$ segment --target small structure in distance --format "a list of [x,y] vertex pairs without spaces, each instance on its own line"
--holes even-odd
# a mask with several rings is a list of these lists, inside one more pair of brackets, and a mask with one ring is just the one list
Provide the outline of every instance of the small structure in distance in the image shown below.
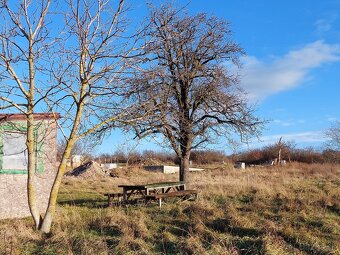
[[100,166],[106,170],[116,169],[118,166],[118,164],[116,163],[101,163]]
[[241,169],[245,169],[246,167],[246,163],[244,162],[239,161],[235,162],[234,168]]
[[[144,166],[144,169],[148,171],[154,171],[163,173],[167,174],[178,173],[179,171],[179,166],[160,165],[155,165],[153,166]],[[189,168],[189,171],[202,171],[205,169],[197,168]]]

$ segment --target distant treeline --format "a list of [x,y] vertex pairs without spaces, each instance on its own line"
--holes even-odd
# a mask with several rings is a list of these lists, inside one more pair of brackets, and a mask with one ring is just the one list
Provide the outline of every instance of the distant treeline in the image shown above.
[[[275,145],[267,146],[260,149],[255,149],[231,155],[226,155],[223,151],[213,150],[198,150],[192,151],[190,159],[194,165],[214,164],[233,163],[237,161],[252,162],[264,162],[278,158],[278,154],[281,147],[281,159],[288,162],[292,161],[306,163],[340,163],[340,151],[330,150],[332,149],[326,149],[322,151],[319,151],[313,148],[296,148],[289,143],[285,143],[280,146]],[[109,163],[147,164],[178,164],[178,160],[175,154],[170,152],[163,152],[148,150],[141,152],[132,152],[128,153],[120,152],[119,151],[112,154],[103,154],[96,158],[97,161]]]
[[[124,163],[128,162],[130,164],[155,164],[159,163],[164,164],[179,164],[176,154],[171,152],[146,150],[142,152],[134,152],[126,153],[119,151],[112,154],[102,154],[96,158],[97,161],[109,163]],[[196,150],[192,151],[190,159],[193,164],[199,164],[197,165],[206,164],[213,164],[227,162],[231,161],[230,157],[227,156],[224,152],[215,150]]]
[[247,162],[266,161],[278,158],[279,151],[281,150],[281,159],[288,162],[292,161],[306,163],[340,163],[340,151],[329,149],[325,149],[321,151],[311,147],[307,148],[296,148],[295,144],[288,142],[284,142],[275,144],[263,147],[264,148],[250,150],[245,152],[234,155],[232,157],[234,161],[243,161]]

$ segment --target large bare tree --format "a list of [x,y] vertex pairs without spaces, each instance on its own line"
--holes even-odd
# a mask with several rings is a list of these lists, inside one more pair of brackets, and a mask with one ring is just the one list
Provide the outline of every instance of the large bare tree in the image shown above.
[[244,53],[241,47],[232,41],[230,27],[227,21],[201,14],[191,16],[168,4],[157,8],[151,8],[150,17],[145,35],[150,41],[143,50],[148,57],[142,71],[138,72],[131,82],[139,89],[138,100],[149,100],[149,104],[139,110],[147,112],[151,108],[157,109],[152,116],[138,123],[134,128],[138,135],[143,136],[154,134],[159,134],[163,135],[176,153],[180,161],[180,181],[186,181],[186,173],[189,167],[190,151],[202,145],[229,136],[236,131],[242,138],[257,134],[262,123],[260,119],[254,116],[254,109],[247,104],[243,92],[237,87],[237,77],[233,72],[239,65],[239,57]]
[[[115,1],[107,0],[72,0],[60,1],[58,6],[55,1],[45,0],[23,0],[15,2],[4,0],[1,6],[1,14],[3,21],[0,30],[0,110],[9,110],[24,113],[27,117],[28,179],[27,185],[29,206],[36,228],[44,232],[50,231],[56,208],[57,197],[62,178],[73,147],[77,141],[89,135],[94,134],[109,123],[119,123],[128,124],[136,118],[134,107],[129,99],[124,81],[126,70],[133,65],[134,38],[126,35],[127,22],[124,17],[124,0]],[[60,112],[63,118],[59,124],[66,143],[50,195],[47,209],[45,213],[39,212],[35,183],[35,147],[33,130],[35,124],[34,113],[43,110],[50,112]],[[57,12],[58,8],[66,13]]]

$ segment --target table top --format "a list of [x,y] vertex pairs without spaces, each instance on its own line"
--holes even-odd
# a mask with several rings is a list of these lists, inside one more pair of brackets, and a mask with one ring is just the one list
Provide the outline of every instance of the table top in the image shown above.
[[158,188],[164,188],[168,187],[181,186],[186,185],[184,184],[186,183],[178,181],[180,182],[166,182],[154,183],[146,184],[128,185],[118,185],[118,187],[125,188],[143,189]]

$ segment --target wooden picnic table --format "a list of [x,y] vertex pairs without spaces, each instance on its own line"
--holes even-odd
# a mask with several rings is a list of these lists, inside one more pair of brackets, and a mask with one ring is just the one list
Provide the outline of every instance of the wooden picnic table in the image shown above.
[[179,191],[180,190],[185,190],[185,183],[183,182],[162,182],[158,183],[154,183],[141,185],[142,184],[136,185],[119,185],[118,187],[122,188],[123,190],[123,201],[128,201],[132,195],[140,195],[144,198],[149,195],[152,194],[160,194]]
[[158,200],[158,204],[160,209],[162,205],[162,200],[164,199],[177,197],[181,199],[180,200],[184,201],[187,200],[196,200],[198,195],[198,192],[195,190],[181,190],[179,191],[171,192],[167,193],[155,194],[146,196],[146,199],[149,200]]

